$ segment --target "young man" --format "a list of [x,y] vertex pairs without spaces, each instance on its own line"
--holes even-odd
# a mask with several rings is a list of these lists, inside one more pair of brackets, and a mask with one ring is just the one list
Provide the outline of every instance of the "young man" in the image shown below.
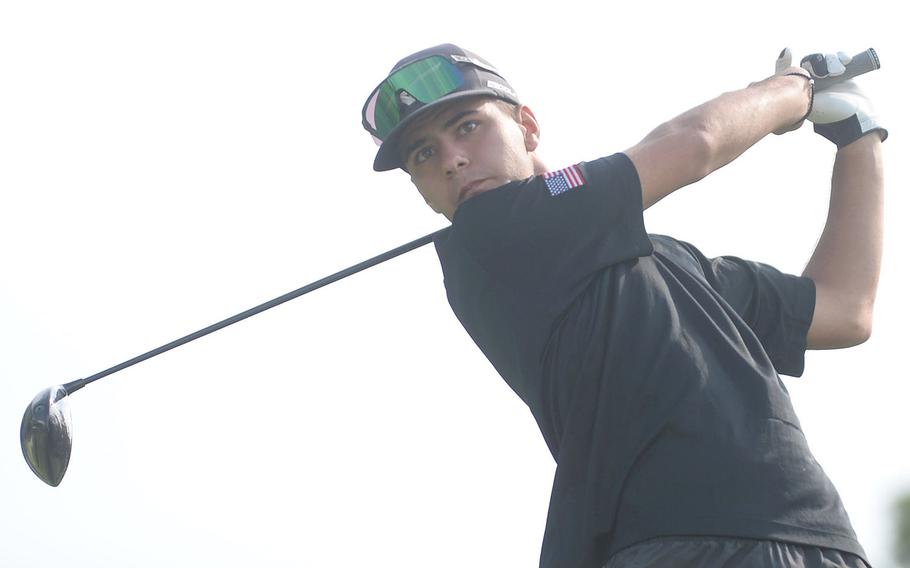
[[[362,124],[381,143],[373,169],[404,169],[429,205],[453,223],[436,241],[449,302],[465,328],[505,380],[529,406],[557,463],[540,563],[541,567],[700,566],[864,566],[864,555],[834,487],[811,454],[779,374],[802,375],[805,350],[854,346],[868,338],[881,254],[882,180],[880,145],[887,134],[869,113],[867,101],[851,82],[814,96],[812,76],[824,72],[789,66],[789,52],[781,53],[777,74],[743,89],[726,93],[662,125],[626,151],[550,173],[537,152],[540,130],[534,115],[489,61],[454,45],[439,45],[404,58],[365,102]],[[732,257],[706,258],[692,245],[645,231],[642,210],[728,163],[766,135],[794,130],[808,117],[816,122],[816,130],[838,145],[829,215],[824,232],[802,277],[783,274],[769,266]]]

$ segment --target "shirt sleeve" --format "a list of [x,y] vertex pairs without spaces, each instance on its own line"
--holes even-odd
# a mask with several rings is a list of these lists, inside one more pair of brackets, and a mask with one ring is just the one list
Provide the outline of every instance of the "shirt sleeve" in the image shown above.
[[750,327],[759,339],[778,373],[796,377],[801,376],[804,370],[804,359],[807,346],[807,335],[814,313],[816,294],[814,281],[809,278],[784,273],[769,265],[732,256],[724,256],[708,259],[690,244],[684,243],[691,253],[696,256],[709,283]]
[[595,161],[580,163],[565,174],[555,172],[549,177],[541,175],[477,195],[460,206],[453,220],[453,228],[463,247],[490,276],[524,299],[539,305],[543,303],[558,311],[577,295],[595,273],[611,265],[651,254],[653,249],[644,227],[640,181],[633,164],[624,154],[615,154]]

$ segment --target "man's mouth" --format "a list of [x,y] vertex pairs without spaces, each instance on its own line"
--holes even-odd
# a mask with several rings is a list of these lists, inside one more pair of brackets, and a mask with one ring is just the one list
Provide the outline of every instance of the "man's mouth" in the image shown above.
[[478,191],[481,186],[488,178],[483,178],[469,183],[464,186],[459,190],[458,199],[458,203],[459,205],[470,197]]

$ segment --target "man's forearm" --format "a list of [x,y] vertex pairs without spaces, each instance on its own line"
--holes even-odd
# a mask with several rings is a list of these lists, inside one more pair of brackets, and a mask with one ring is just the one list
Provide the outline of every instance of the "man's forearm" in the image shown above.
[[861,340],[867,337],[871,331],[872,311],[879,277],[883,244],[883,172],[880,136],[876,133],[872,133],[839,150],[834,164],[830,202],[825,228],[803,275],[812,278],[820,291],[834,299],[830,303],[843,320],[843,327],[857,329]]
[[[776,75],[743,89],[726,93],[692,109],[661,125],[638,144],[625,152],[636,166],[642,186],[643,206],[646,209],[673,191],[699,180],[730,162],[771,132],[783,132],[798,124],[806,114],[811,100],[811,88],[805,75]],[[802,73],[806,71],[792,68],[787,72]]]
[[693,118],[701,123],[712,151],[708,158],[708,171],[714,171],[732,161],[753,145],[770,133],[785,131],[800,122],[808,112],[811,98],[811,88],[807,77],[792,75],[776,75],[743,89],[727,93],[693,110],[695,114]]

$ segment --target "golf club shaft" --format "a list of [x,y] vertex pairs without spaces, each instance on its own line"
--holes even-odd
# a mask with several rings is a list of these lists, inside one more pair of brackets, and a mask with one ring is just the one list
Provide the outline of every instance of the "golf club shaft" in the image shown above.
[[302,287],[230,317],[107,369],[86,378],[76,380],[62,386],[69,395],[95,381],[214,332],[339,280],[425,245],[432,241],[434,237],[449,229],[445,228],[420,238]]

